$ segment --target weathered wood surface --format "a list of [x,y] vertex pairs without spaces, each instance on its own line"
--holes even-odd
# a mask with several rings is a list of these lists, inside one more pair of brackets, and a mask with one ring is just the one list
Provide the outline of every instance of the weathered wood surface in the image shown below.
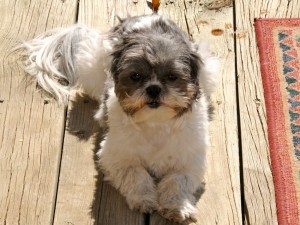
[[[92,101],[87,98],[76,96],[70,103],[68,113],[67,128],[65,136],[64,151],[62,158],[62,162],[55,219],[55,224],[62,224],[66,223],[75,224],[95,224],[108,225],[131,224],[141,225],[145,223],[143,214],[130,211],[126,204],[125,199],[113,188],[103,180],[103,175],[97,169],[96,155],[101,137],[101,130],[95,122],[93,116],[98,107],[97,103]],[[130,1],[118,1],[114,2],[110,1],[94,0],[84,0],[80,2],[78,10],[78,23],[85,24],[89,26],[105,32],[118,22],[116,16],[126,17],[129,12],[134,11],[132,15],[145,14],[145,4],[135,4]]]
[[300,0],[285,1],[281,0],[276,1],[242,0],[235,0],[236,10],[235,14],[236,20],[236,45],[237,69],[240,111],[241,135],[245,199],[244,207],[245,217],[245,224],[277,224],[276,207],[273,181],[271,172],[271,168],[267,135],[266,114],[260,70],[259,57],[256,45],[254,26],[254,18],[262,17],[271,18],[299,17]]
[[[73,95],[69,104],[66,118],[64,107],[58,105],[52,100],[45,100],[46,96],[36,91],[35,84],[26,84],[23,79],[24,73],[16,62],[16,55],[10,53],[11,48],[21,40],[27,40],[46,30],[56,27],[72,25],[76,20],[105,32],[117,22],[116,16],[139,15],[152,13],[144,0],[82,0],[78,1],[50,0],[14,1],[0,0],[0,11],[2,18],[0,33],[0,56],[2,64],[0,74],[0,224],[63,224],[140,225],[144,224],[159,225],[175,225],[155,214],[148,217],[129,210],[122,196],[103,180],[102,174],[97,171],[95,156],[101,136],[101,130],[91,117],[97,108],[97,103],[84,96]],[[215,108],[215,117],[211,125],[212,147],[208,156],[209,164],[206,180],[206,190],[197,204],[199,211],[197,224],[243,224],[243,219],[246,224],[277,224],[276,209],[273,182],[271,172],[266,127],[266,116],[253,23],[255,17],[299,17],[300,1],[264,0],[236,0],[234,9],[227,0],[224,7],[212,10],[204,3],[213,1],[169,0],[162,0],[159,12],[172,19],[196,40],[206,39],[221,59],[221,77],[217,93],[212,98]],[[238,140],[238,122],[241,128],[240,144]],[[238,85],[238,105],[236,97],[236,85]],[[237,28],[234,36],[234,20]]]
[[[231,122],[236,121],[236,111],[234,61],[234,54],[232,32],[233,34],[233,12],[232,8],[227,8],[225,14],[219,14],[214,11],[203,13],[204,8],[198,2],[190,3],[182,1],[171,3],[167,1],[161,1],[160,12],[172,19],[187,32],[189,32],[196,39],[200,38],[210,40],[214,43],[213,47],[222,59],[222,72],[225,72],[219,87],[221,87],[227,84],[228,97],[224,96],[223,90],[215,97],[214,102],[218,102],[217,113],[216,119],[222,117],[222,119],[216,120],[212,126],[212,133],[218,133],[212,141],[213,146],[210,156],[210,161],[213,162],[216,157],[220,159],[221,163],[217,163],[212,166],[208,175],[207,190],[199,202],[199,223],[212,224],[218,223],[223,224],[241,224],[241,217],[239,165],[239,157],[237,141],[237,122]],[[126,17],[127,14],[138,15],[151,12],[143,2],[139,1],[136,3],[129,1],[116,2],[112,5],[104,1],[83,1],[80,6],[79,11],[79,23],[86,23],[103,31],[117,23],[115,16]],[[97,190],[102,192],[101,196],[111,200],[106,202],[101,201],[97,224],[115,224],[124,223],[124,219],[122,216],[116,217],[109,212],[113,208],[120,210],[120,211],[114,215],[119,215],[125,211],[127,216],[132,214],[132,218],[138,217],[127,210],[127,206],[123,202],[123,198],[107,184],[105,190]],[[150,217],[150,224],[171,224],[159,216],[155,215]],[[215,28],[221,28],[225,34],[217,37],[211,35],[211,30]],[[121,199],[123,207],[119,208],[112,207],[115,203],[117,199]],[[227,128],[229,132],[225,133],[218,128],[221,126]],[[101,9],[108,9],[100,14],[94,13]],[[102,221],[103,215],[106,215],[106,219]],[[220,20],[217,19],[217,15],[221,15]],[[223,45],[224,41],[227,45]],[[231,64],[228,68],[227,64]],[[227,122],[225,118],[227,114]],[[231,156],[229,160],[228,155]]]
[[0,184],[0,224],[14,225],[19,224],[51,224],[52,222],[56,196],[57,182],[65,122],[64,107],[58,107],[54,101],[45,101],[45,97],[38,93],[34,85],[26,84],[24,80],[25,74],[16,62],[16,54],[11,53],[13,47],[17,45],[19,41],[30,39],[42,32],[51,28],[65,26],[73,23],[76,13],[76,3],[71,1],[63,2],[58,0],[44,1],[37,0],[27,1],[0,0],[1,27],[0,32],[0,58],[1,62],[0,77]]
[[[213,97],[212,101],[215,107],[215,114],[213,122],[211,124],[211,138],[212,146],[208,155],[208,171],[207,171],[205,191],[199,200],[197,205],[199,211],[196,224],[242,224],[240,185],[239,162],[238,134],[237,123],[237,111],[235,85],[234,51],[233,26],[233,7],[222,8],[218,11],[208,9],[196,1],[175,1],[171,5],[170,1],[162,1],[160,9],[160,13],[166,15],[182,27],[195,41],[204,40],[210,43],[211,47],[221,59],[220,80],[217,92]],[[149,219],[151,225],[167,225],[174,224],[167,221],[163,221],[160,216],[155,215]],[[213,34],[217,29],[221,29],[219,35]]]

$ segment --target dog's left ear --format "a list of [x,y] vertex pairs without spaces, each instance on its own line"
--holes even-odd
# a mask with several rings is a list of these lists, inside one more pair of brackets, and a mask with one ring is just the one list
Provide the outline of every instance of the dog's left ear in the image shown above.
[[191,73],[191,77],[193,82],[198,85],[199,83],[199,71],[201,67],[202,62],[201,59],[198,54],[197,51],[193,50],[190,54],[190,59]]
[[198,78],[199,84],[202,89],[207,96],[210,96],[215,90],[217,85],[218,79],[219,70],[220,66],[219,59],[210,49],[208,43],[202,42],[197,42],[192,44],[193,52],[191,57],[191,61],[192,73],[196,73],[197,71],[197,74],[192,74],[192,76],[196,76]]

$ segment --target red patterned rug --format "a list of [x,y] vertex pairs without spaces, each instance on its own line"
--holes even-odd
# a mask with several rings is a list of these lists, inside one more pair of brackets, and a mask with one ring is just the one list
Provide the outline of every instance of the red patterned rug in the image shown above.
[[300,225],[300,63],[300,19],[256,19],[255,24],[256,36],[259,50],[261,69],[267,112],[268,134],[269,138],[272,167],[272,171],[274,179],[278,221],[280,225]]

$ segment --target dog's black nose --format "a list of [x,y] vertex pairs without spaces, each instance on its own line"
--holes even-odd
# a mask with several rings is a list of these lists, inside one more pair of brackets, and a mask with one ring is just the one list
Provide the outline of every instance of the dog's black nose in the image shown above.
[[152,85],[148,87],[147,86],[146,91],[149,96],[150,97],[154,99],[156,99],[159,95],[161,92],[161,87],[157,85]]

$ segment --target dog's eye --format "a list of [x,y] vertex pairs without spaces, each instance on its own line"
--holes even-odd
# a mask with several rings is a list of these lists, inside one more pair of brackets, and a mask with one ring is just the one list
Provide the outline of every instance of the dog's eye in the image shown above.
[[174,81],[177,80],[178,77],[172,74],[169,74],[168,77],[169,82],[170,81]]
[[130,79],[134,81],[139,81],[141,79],[141,75],[137,73],[133,73],[130,75]]

